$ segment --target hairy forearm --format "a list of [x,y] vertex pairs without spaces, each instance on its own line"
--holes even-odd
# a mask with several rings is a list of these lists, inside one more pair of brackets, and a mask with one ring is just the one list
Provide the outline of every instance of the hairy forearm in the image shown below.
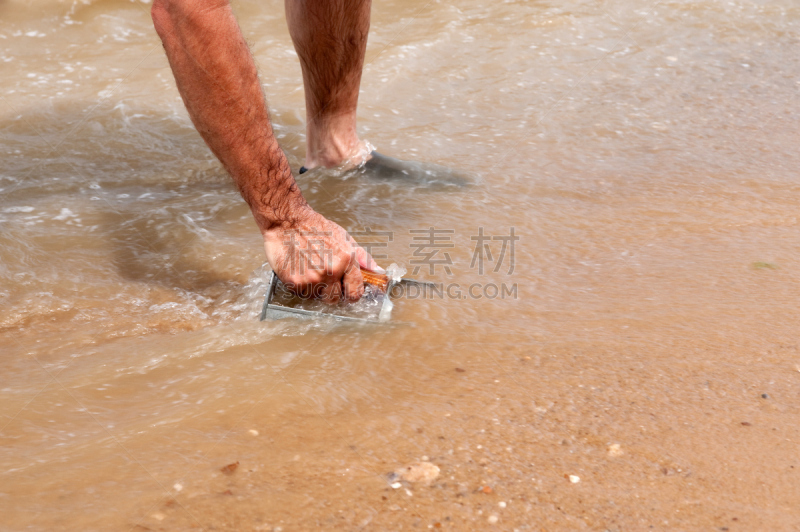
[[293,178],[287,161],[276,140],[269,121],[269,114],[253,59],[227,2],[215,0],[156,0],[153,5],[152,14],[156,29],[163,42],[180,93],[195,127],[235,181],[262,231],[285,224],[306,204]]

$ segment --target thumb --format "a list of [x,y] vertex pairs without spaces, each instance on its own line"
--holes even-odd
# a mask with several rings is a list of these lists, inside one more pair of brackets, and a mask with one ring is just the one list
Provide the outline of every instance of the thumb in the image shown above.
[[364,269],[370,271],[382,273],[385,271],[375,262],[370,254],[357,244],[354,246],[356,258],[359,266]]

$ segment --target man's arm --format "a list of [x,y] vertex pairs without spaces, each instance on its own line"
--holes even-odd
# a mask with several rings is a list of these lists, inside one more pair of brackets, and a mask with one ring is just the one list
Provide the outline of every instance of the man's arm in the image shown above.
[[[358,299],[363,293],[363,281],[358,265],[374,270],[376,265],[365,251],[354,243],[344,229],[313,211],[305,201],[292,176],[287,159],[275,139],[255,64],[227,0],[155,0],[151,9],[155,28],[162,40],[180,93],[195,127],[235,181],[251,210],[264,238],[267,260],[282,280],[302,291],[313,289],[323,298],[336,300],[340,285],[348,299]],[[309,257],[308,240],[325,241],[316,257]],[[310,269],[308,260],[324,261],[324,269]]]

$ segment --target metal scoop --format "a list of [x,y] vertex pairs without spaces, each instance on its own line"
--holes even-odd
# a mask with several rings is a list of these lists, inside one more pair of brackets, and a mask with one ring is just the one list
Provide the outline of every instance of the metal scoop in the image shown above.
[[415,284],[436,287],[433,283],[424,282],[401,278],[402,273],[390,275],[379,273],[361,268],[364,284],[369,290],[369,296],[379,303],[379,309],[376,317],[360,317],[339,315],[333,313],[294,307],[275,303],[276,294],[285,288],[274,272],[270,272],[268,280],[268,288],[260,317],[261,321],[291,317],[309,319],[332,319],[338,321],[344,321],[366,323],[385,322],[389,320],[393,304],[391,300],[392,289],[398,284]]

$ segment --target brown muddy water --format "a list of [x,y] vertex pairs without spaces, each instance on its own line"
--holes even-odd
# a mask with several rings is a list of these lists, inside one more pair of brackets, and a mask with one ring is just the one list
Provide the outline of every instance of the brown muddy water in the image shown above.
[[[483,176],[473,187],[453,190],[307,174],[297,179],[313,207],[352,231],[389,233],[375,255],[418,271],[415,276],[453,286],[445,297],[398,299],[392,325],[370,327],[289,321],[261,323],[256,319],[265,288],[261,241],[247,208],[188,120],[144,3],[123,1],[63,2],[4,0],[0,5],[0,525],[2,530],[607,530],[796,530],[800,521],[800,288],[798,214],[800,199],[800,8],[794,0],[542,1],[375,1],[360,110],[360,134],[388,155],[448,165]],[[260,69],[280,140],[296,170],[304,158],[304,112],[300,72],[277,0],[234,4]],[[393,477],[390,473],[422,460],[440,468],[431,483]],[[430,227],[438,231],[434,247],[419,247]],[[514,229],[514,255],[500,248]],[[432,269],[419,258],[434,249]]]

